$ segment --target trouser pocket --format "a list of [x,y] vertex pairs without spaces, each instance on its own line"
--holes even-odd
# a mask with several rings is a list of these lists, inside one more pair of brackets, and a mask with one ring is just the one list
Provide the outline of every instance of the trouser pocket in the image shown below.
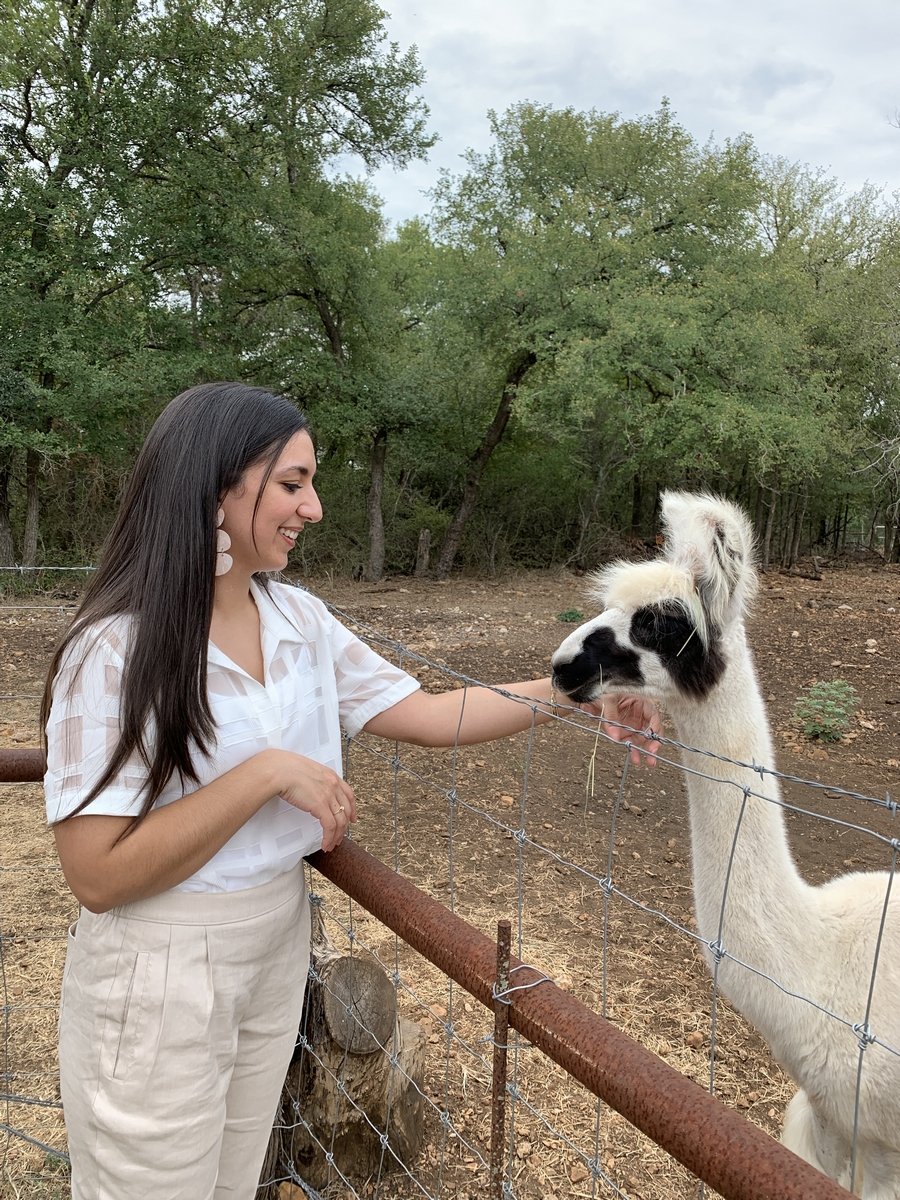
[[77,920],[68,927],[66,945],[66,954],[61,985],[57,1031],[58,1037],[61,1029],[68,982],[76,950],[76,933],[78,924]]
[[[146,988],[151,956],[149,952],[138,952],[132,956],[131,970],[127,975],[128,980],[122,1012],[112,1074],[115,1079],[125,1078],[134,1068],[139,1057],[146,1057],[147,1048],[145,1041],[147,1018]],[[127,968],[127,963],[122,963],[123,967]]]

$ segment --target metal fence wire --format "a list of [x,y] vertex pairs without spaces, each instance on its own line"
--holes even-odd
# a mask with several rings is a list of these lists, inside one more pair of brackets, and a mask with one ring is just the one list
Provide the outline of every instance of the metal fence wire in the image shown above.
[[[783,977],[741,960],[724,938],[702,939],[693,909],[685,771],[714,780],[733,795],[733,834],[722,914],[732,901],[730,868],[756,802],[780,806],[791,837],[819,847],[821,880],[855,867],[884,871],[883,928],[898,851],[895,802],[729,759],[665,738],[655,771],[629,765],[629,744],[616,743],[580,712],[568,710],[539,726],[534,705],[530,729],[501,743],[436,751],[393,745],[362,735],[345,743],[345,773],[357,792],[362,816],[351,844],[311,860],[308,883],[326,958],[314,957],[308,1004],[261,1185],[260,1200],[312,1197],[633,1197],[657,1200],[702,1195],[705,1177],[726,1197],[821,1197],[847,1195],[773,1142],[794,1088],[757,1032],[722,996],[723,971],[748,973],[817,1016],[840,1053],[855,1055],[857,1115],[874,1054],[896,1058],[900,1050],[872,1020],[871,1002],[882,956],[879,936],[870,963],[869,1003],[856,1012],[837,1011],[798,988],[793,970]],[[3,903],[0,980],[3,990],[3,1177],[12,1197],[67,1195],[65,1141],[55,1056],[55,1023],[67,925],[76,914],[46,833],[39,785],[11,782],[4,786]],[[335,610],[340,619],[434,690],[482,686]],[[376,1035],[363,1017],[353,974],[389,984],[388,1022]],[[4,606],[0,619],[64,627],[72,609]],[[7,694],[4,721],[35,721],[36,693]],[[35,778],[28,751],[5,751],[4,779]],[[343,1042],[328,1034],[328,1009],[344,1016]],[[502,917],[511,921],[510,958],[504,955]],[[352,986],[338,985],[337,960],[348,966]]]

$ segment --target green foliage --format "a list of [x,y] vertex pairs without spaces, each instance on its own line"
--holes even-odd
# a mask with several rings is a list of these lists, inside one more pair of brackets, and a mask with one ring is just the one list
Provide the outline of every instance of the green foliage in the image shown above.
[[858,694],[852,685],[842,679],[830,682],[822,681],[804,689],[804,693],[794,705],[793,716],[803,724],[805,736],[828,742],[838,741],[848,728],[850,719],[859,704]]
[[[308,394],[317,376],[333,389],[335,370],[322,369],[332,297],[353,290],[361,242],[370,248],[381,229],[376,207],[362,186],[327,182],[327,166],[338,154],[357,153],[369,167],[385,161],[401,166],[427,149],[426,109],[415,93],[423,75],[414,51],[403,52],[385,39],[382,10],[369,0],[239,0],[225,11],[203,0],[167,0],[152,6],[119,5],[112,0],[31,0],[23,6],[4,5],[0,13],[0,469],[9,471],[16,491],[18,454],[40,454],[44,485],[31,458],[29,511],[34,514],[49,471],[76,459],[81,470],[108,472],[110,496],[163,401],[202,378],[248,378]],[[284,355],[261,352],[290,340],[306,362],[301,385],[286,377]],[[29,390],[30,403],[10,411],[4,380],[14,376]],[[0,525],[7,528],[18,512],[0,488]],[[314,313],[312,336],[296,346],[296,307],[307,328]],[[346,240],[347,208],[369,231]],[[272,306],[279,309],[279,321],[253,319]]]
[[569,609],[557,614],[555,619],[560,622],[567,623],[582,623],[585,619],[585,614],[581,611],[577,609]]
[[760,154],[749,138],[699,146],[666,107],[639,119],[525,103],[491,116],[492,146],[436,188],[431,213],[390,232],[368,182],[335,176],[338,155],[403,166],[430,146],[417,56],[386,41],[381,10],[370,0],[239,0],[226,11],[203,0],[123,7],[112,0],[32,0],[0,14],[0,562],[93,560],[135,453],[163,401],[203,378],[238,378],[277,388],[310,410],[329,521],[303,542],[304,566],[377,572],[412,568],[421,529],[430,530],[433,559],[489,571],[561,561],[584,569],[655,534],[657,492],[666,485],[716,489],[748,505],[768,556],[790,562],[800,541],[839,549],[863,513],[878,515],[900,555],[900,327],[894,312],[900,269],[900,214],[868,190],[847,198],[823,175]]

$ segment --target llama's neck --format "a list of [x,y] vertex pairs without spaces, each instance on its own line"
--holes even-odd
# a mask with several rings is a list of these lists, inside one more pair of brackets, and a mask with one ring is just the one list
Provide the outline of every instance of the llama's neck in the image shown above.
[[[696,915],[700,935],[708,942],[720,941],[728,953],[787,986],[800,985],[810,952],[816,945],[816,907],[812,889],[799,877],[788,847],[783,813],[780,805],[744,794],[745,787],[777,801],[781,797],[777,779],[693,753],[683,752],[684,764],[699,775],[687,774],[690,809]],[[669,704],[680,741],[741,762],[775,767],[769,725],[742,625],[735,627],[722,645],[729,663],[713,694],[704,700]],[[723,959],[719,976],[726,994],[772,1040],[773,1005],[778,1005],[777,993],[755,975]],[[722,919],[726,880],[728,894]]]

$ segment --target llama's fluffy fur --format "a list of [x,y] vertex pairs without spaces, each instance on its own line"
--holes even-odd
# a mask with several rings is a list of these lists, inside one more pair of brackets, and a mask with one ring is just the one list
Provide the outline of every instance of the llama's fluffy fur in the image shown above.
[[[685,751],[685,764],[713,778],[688,773],[696,910],[700,935],[710,944],[720,937],[727,954],[719,964],[719,982],[730,999],[759,1029],[800,1088],[786,1114],[782,1141],[798,1154],[849,1187],[860,1035],[851,1028],[865,1020],[875,949],[887,885],[887,874],[851,874],[813,888],[799,876],[788,846],[777,781]],[[664,698],[681,741],[745,763],[774,764],[774,755],[768,721],[746,639],[742,615],[755,587],[750,526],[742,510],[718,498],[669,492],[662,497],[662,513],[668,536],[663,559],[647,564],[616,563],[598,575],[594,587],[605,611],[568,637],[552,660],[558,684],[581,700],[618,690]],[[856,1187],[863,1200],[900,1200],[900,1056],[875,1042],[865,1050],[859,1099]],[[900,893],[887,914],[868,1024],[881,1043],[900,1050]],[[725,894],[726,877],[738,818],[742,822]],[[770,800],[749,797],[741,810],[745,787],[766,792]],[[845,1019],[847,1024],[825,1014],[816,1004]]]

